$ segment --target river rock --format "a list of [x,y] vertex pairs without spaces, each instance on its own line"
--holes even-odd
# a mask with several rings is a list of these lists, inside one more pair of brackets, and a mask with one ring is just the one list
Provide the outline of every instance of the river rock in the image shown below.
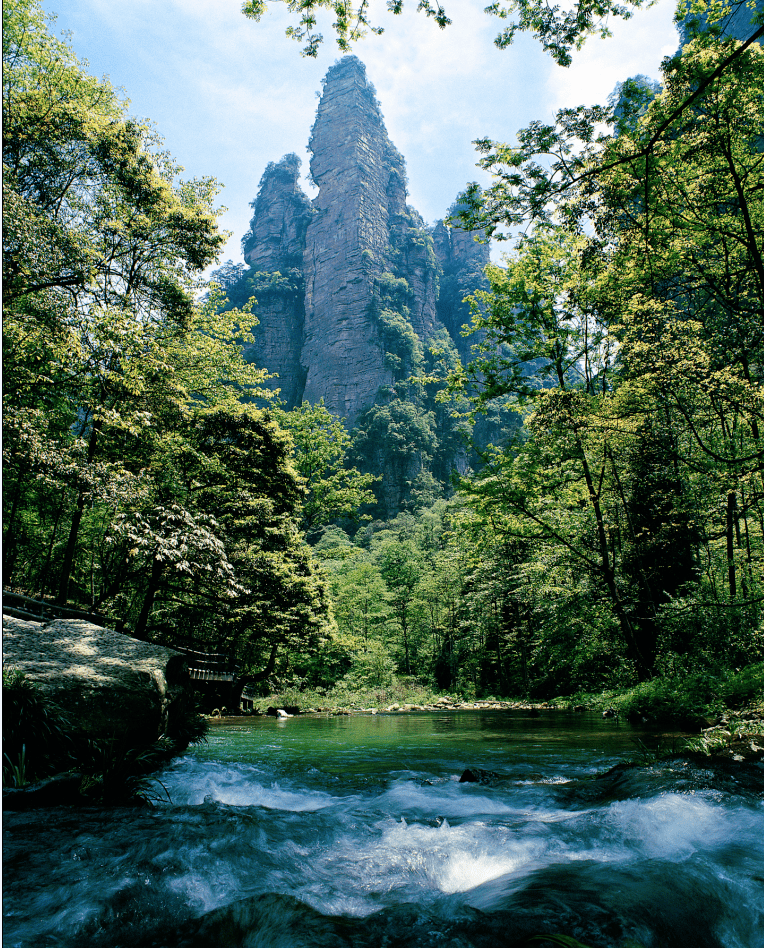
[[466,782],[483,784],[484,785],[491,785],[497,782],[500,778],[499,774],[477,768],[466,768],[459,780],[460,783]]
[[64,710],[74,726],[82,729],[89,737],[122,739],[134,746],[148,745],[164,734],[172,734],[174,721],[192,705],[189,674],[185,656],[171,649],[143,642],[82,620],[55,620],[44,624],[26,621],[3,615],[3,664],[24,674],[48,698]]

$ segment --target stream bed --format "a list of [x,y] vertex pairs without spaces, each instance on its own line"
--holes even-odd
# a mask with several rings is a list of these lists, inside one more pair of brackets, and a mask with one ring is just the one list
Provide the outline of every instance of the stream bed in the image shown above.
[[[154,809],[56,809],[4,814],[4,948],[116,948],[324,948],[420,948],[512,948],[539,934],[567,935],[595,948],[764,948],[764,770],[755,764],[726,769],[672,758],[648,767],[606,770],[661,740],[664,752],[682,739],[654,735],[593,713],[515,711],[227,719],[213,725],[208,740],[161,771],[152,785]],[[466,768],[484,770],[483,782],[458,782]]]

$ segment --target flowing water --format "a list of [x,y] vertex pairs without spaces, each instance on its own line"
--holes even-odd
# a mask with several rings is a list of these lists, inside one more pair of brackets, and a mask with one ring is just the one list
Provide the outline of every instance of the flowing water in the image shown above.
[[[654,738],[592,713],[448,712],[400,715],[230,719],[214,726],[208,741],[166,767],[153,787],[159,801],[155,809],[59,809],[4,816],[4,947],[173,948],[313,948],[317,946],[494,948],[523,945],[533,934],[564,934],[601,948],[757,948],[764,945],[764,771],[751,767],[722,771],[680,760],[597,776]],[[458,782],[467,767],[495,773],[486,783]]]

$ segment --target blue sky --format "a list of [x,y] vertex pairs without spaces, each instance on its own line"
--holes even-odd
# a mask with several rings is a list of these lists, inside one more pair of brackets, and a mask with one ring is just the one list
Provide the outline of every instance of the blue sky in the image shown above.
[[[46,0],[43,8],[57,15],[54,31],[70,31],[72,46],[94,74],[108,76],[130,99],[130,114],[153,121],[172,155],[185,168],[184,177],[213,176],[225,185],[219,201],[228,208],[221,225],[233,232],[221,259],[241,260],[240,241],[247,228],[260,177],[267,163],[295,151],[308,169],[306,147],[324,74],[340,55],[331,37],[330,16],[322,28],[326,39],[317,60],[301,57],[299,45],[283,34],[290,20],[282,3],[274,3],[259,25],[241,15],[239,0]],[[660,60],[677,49],[672,0],[663,0],[627,22],[614,20],[612,39],[589,40],[568,70],[556,66],[531,37],[521,36],[509,50],[498,50],[492,43],[500,22],[482,13],[486,1],[449,0],[444,4],[454,23],[443,32],[416,10],[413,0],[400,18],[387,13],[383,0],[372,0],[372,20],[386,32],[357,43],[354,52],[364,61],[382,107],[390,137],[407,160],[411,202],[429,223],[438,220],[468,180],[488,181],[477,168],[473,140],[483,136],[506,142],[533,119],[550,120],[558,107],[604,102],[617,82],[640,72],[658,79]]]

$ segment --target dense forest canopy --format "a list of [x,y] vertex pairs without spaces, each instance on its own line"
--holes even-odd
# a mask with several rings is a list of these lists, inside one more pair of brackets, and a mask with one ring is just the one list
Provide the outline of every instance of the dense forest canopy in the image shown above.
[[306,489],[294,463],[292,442],[260,387],[265,374],[244,362],[241,351],[251,307],[223,312],[223,301],[213,289],[200,303],[201,272],[214,261],[224,238],[217,228],[213,179],[184,181],[154,132],[128,118],[126,107],[108,82],[87,76],[68,44],[54,38],[35,0],[12,0],[4,5],[3,165],[4,583],[97,613],[136,636],[234,649],[246,668],[258,675],[279,652],[285,661],[294,642],[307,654],[332,624],[323,583],[300,530]]
[[[371,410],[352,433],[320,403],[288,411],[263,387],[264,373],[243,360],[241,348],[258,313],[255,298],[230,301],[200,278],[220,248],[213,179],[185,182],[153,131],[133,120],[109,83],[88,76],[67,44],[54,38],[35,0],[9,0],[4,7],[3,371],[4,585],[100,613],[138,637],[178,644],[189,639],[236,653],[252,680],[269,687],[384,689],[399,675],[454,692],[546,697],[663,681],[703,680],[713,689],[764,661],[764,319],[764,155],[764,63],[756,20],[746,43],[723,35],[702,3],[692,9],[706,18],[664,67],[661,84],[629,79],[603,107],[562,109],[552,124],[532,123],[510,146],[484,139],[479,145],[494,184],[470,190],[454,212],[465,227],[516,238],[503,263],[487,267],[487,286],[471,294],[473,358],[462,363],[452,346],[420,351],[396,380],[394,399]],[[472,455],[473,469],[414,483],[397,517],[382,520],[370,454],[390,439],[389,452],[438,458],[445,439],[464,436],[499,404],[511,407],[517,422]],[[629,7],[583,1],[565,15],[533,0],[488,8],[536,32],[560,63],[610,13],[622,15]],[[332,7],[342,47],[366,24],[366,5],[294,4],[303,21],[294,31],[315,52],[314,7]],[[438,427],[444,404],[461,423]],[[423,5],[444,26],[442,8]]]

